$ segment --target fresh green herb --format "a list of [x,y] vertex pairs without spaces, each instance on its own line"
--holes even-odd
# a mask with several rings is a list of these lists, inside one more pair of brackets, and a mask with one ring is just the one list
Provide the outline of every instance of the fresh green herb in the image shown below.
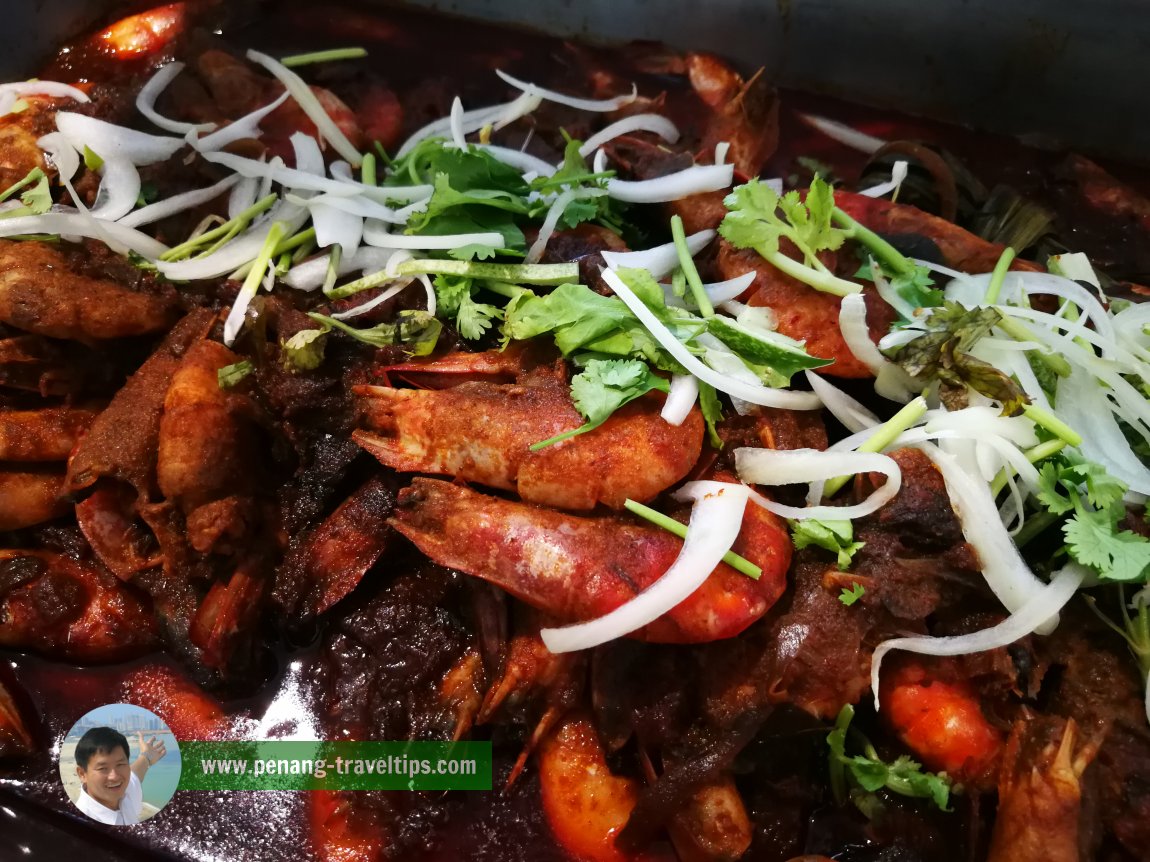
[[363,155],[363,159],[360,167],[361,171],[361,182],[366,185],[373,186],[377,184],[377,161],[374,153],[368,152]]
[[308,316],[319,324],[324,332],[338,330],[362,342],[377,347],[402,346],[411,356],[424,356],[432,353],[442,330],[442,324],[437,318],[421,310],[400,311],[393,323],[382,323],[368,329],[357,329],[339,320],[321,314],[309,312]]
[[707,429],[709,442],[716,449],[720,449],[724,446],[722,440],[717,430],[717,424],[722,418],[722,405],[714,387],[704,381],[696,380],[699,393],[699,406]]
[[1140,677],[1144,684],[1150,681],[1150,605],[1146,587],[1138,591],[1132,598],[1131,602],[1127,604],[1124,586],[1120,584],[1117,588],[1117,602],[1122,618],[1121,628],[1098,609],[1094,596],[1082,596],[1099,618],[1124,639],[1137,662],[1140,670]]
[[159,195],[159,190],[155,183],[149,182],[141,183],[141,189],[137,199],[137,206],[145,206],[157,200]]
[[578,263],[540,264],[508,264],[426,259],[416,259],[403,262],[397,268],[397,274],[402,275],[430,274],[459,276],[521,284],[555,286],[579,280]]
[[714,310],[709,297],[706,292],[687,244],[682,218],[676,214],[671,218],[671,231],[679,262],[680,269],[689,287],[700,314],[705,318],[710,318],[714,316]]
[[571,383],[571,396],[575,407],[587,421],[579,427],[534,444],[530,448],[535,451],[593,430],[601,425],[619,408],[653,390],[669,392],[669,382],[653,373],[647,365],[637,360],[605,359],[591,359],[580,373],[573,377]]
[[620,299],[600,295],[584,285],[564,284],[544,296],[524,295],[508,305],[503,333],[510,339],[523,340],[550,333],[560,351],[567,357],[580,350],[621,358],[639,358],[662,370],[683,373],[681,366],[667,353]]
[[850,520],[821,520],[813,519],[791,520],[792,539],[796,549],[801,550],[811,545],[823,548],[836,555],[839,569],[844,570],[848,569],[854,554],[866,544],[853,541],[853,526]]
[[[263,198],[241,213],[216,227],[173,247],[162,254],[160,259],[164,261],[173,261],[182,260],[200,254],[207,254],[229,241],[241,232],[259,215],[272,207],[278,199],[278,195],[272,193]],[[207,249],[202,248],[209,245]]]
[[48,212],[53,205],[53,201],[48,179],[41,171],[40,175],[32,186],[21,193],[21,200],[28,212],[32,214],[42,214]]
[[476,286],[473,278],[445,275],[437,275],[434,280],[437,302],[437,315],[442,316],[452,316],[457,329],[463,337],[473,340],[479,339],[490,329],[493,320],[503,320],[503,309],[493,305],[475,302],[473,292]]
[[939,396],[950,410],[966,406],[968,387],[1000,402],[1006,415],[1018,415],[1029,402],[1029,398],[1016,381],[999,369],[971,355],[974,345],[1002,321],[1003,315],[994,308],[969,309],[948,300],[942,307],[934,310],[926,319],[926,332],[908,343],[885,350],[886,356],[903,368],[911,377],[939,383]]
[[914,308],[932,308],[941,305],[945,299],[942,291],[933,287],[933,280],[927,267],[912,264],[909,270],[892,270],[873,258],[867,250],[866,259],[854,277],[872,281],[875,277],[875,268],[886,279],[892,290]]
[[[47,178],[43,170],[39,168],[33,168],[29,173],[0,193],[0,202],[7,200],[17,193],[31,186],[34,200],[47,191]],[[26,199],[24,204],[32,208]],[[49,207],[50,205],[50,193],[49,195]],[[42,187],[44,192],[39,191]]]
[[83,159],[85,167],[90,171],[95,172],[99,172],[104,166],[104,159],[92,150],[85,144],[83,151]]
[[992,305],[997,303],[1008,270],[1016,255],[1015,249],[1006,247],[997,262],[990,279],[985,299],[986,303]]
[[[796,190],[781,196],[762,180],[755,180],[735,188],[723,201],[728,211],[719,228],[720,234],[735,247],[753,249],[783,272],[819,290],[841,296],[859,292],[860,285],[838,277],[817,258],[820,251],[836,251],[846,239],[846,232],[832,226],[831,221],[834,205],[833,189],[817,176],[812,182],[804,203]],[[781,239],[788,239],[804,257],[800,263],[781,252]]]
[[[598,190],[603,194],[593,194],[570,201],[564,209],[557,224],[560,229],[571,229],[584,222],[595,222],[617,233],[621,233],[624,227],[622,212],[625,205],[606,196],[606,181],[616,175],[614,171],[592,173],[580,151],[581,141],[567,137],[563,162],[553,174],[536,178],[530,185],[532,190],[542,195],[562,189],[583,189]],[[530,218],[537,219],[543,217],[550,206],[550,201],[540,196],[534,203],[530,203]]]
[[288,339],[281,341],[281,363],[285,370],[292,372],[309,371],[319,367],[324,359],[327,328],[307,329],[298,331]]
[[1146,580],[1150,575],[1150,540],[1130,530],[1119,529],[1119,524],[1126,514],[1123,498],[1128,486],[1106,472],[1102,466],[1086,461],[1070,450],[1065,450],[1056,457],[1047,460],[1039,470],[1040,484],[1036,500],[1054,516],[1070,515],[1062,526],[1067,551],[1071,558],[1095,571],[1102,580],[1129,582]]
[[[860,452],[879,453],[923,417],[929,407],[921,395],[906,404],[892,417],[880,426],[856,449]],[[824,486],[824,496],[830,497],[837,493],[849,480],[850,476],[841,476],[828,480]]]
[[319,63],[363,58],[367,56],[367,50],[361,47],[349,47],[287,56],[280,59],[281,64],[290,68]]
[[222,367],[217,372],[218,387],[224,391],[234,387],[254,371],[254,364],[249,360],[242,361]]
[[908,797],[931,799],[940,810],[947,811],[952,782],[944,773],[923,772],[921,764],[904,755],[889,763],[882,760],[871,743],[857,731],[852,731],[862,742],[863,755],[846,755],[847,736],[854,713],[853,707],[848,704],[842,708],[827,738],[827,743],[830,750],[830,772],[832,791],[840,804],[847,798],[848,784],[853,784],[869,795],[883,789]]
[[860,583],[854,582],[851,588],[843,588],[839,597],[839,601],[846,606],[851,606],[859,600],[865,593],[865,589]]
[[[687,532],[687,527],[681,523],[659,512],[633,500],[627,499],[624,504],[627,510],[672,533],[680,538],[686,538]],[[760,567],[732,551],[728,551],[722,558],[724,562],[741,573],[755,580],[761,577],[762,571]]]
[[803,344],[782,334],[753,324],[752,318],[741,316],[738,321],[724,316],[716,315],[707,319],[707,330],[740,357],[769,386],[780,387],[789,385],[792,376],[801,371],[818,368],[831,364],[833,360],[822,359],[808,354]]

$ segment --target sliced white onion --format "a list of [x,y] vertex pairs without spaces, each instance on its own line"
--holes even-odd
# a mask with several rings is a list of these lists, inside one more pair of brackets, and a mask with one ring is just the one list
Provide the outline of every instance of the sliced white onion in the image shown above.
[[719,165],[724,164],[730,148],[730,143],[726,141],[722,141],[716,144],[715,149],[714,164]]
[[435,316],[437,309],[437,299],[434,287],[429,277],[425,274],[420,274],[416,276],[423,286],[425,291],[427,310],[430,315]]
[[268,178],[285,187],[307,191],[325,192],[338,196],[363,195],[384,204],[389,201],[425,199],[433,193],[433,187],[428,185],[392,187],[369,186],[362,183],[331,179],[321,175],[286,167],[276,160],[264,162],[224,152],[203,152],[203,157],[207,160],[221,165],[246,177]]
[[580,110],[595,112],[612,112],[635,101],[638,97],[637,88],[633,86],[632,94],[601,100],[596,100],[574,97],[541,87],[532,83],[525,82],[497,69],[496,73],[503,81],[527,94]]
[[113,124],[97,118],[70,112],[57,112],[55,125],[77,152],[82,152],[85,146],[106,161],[124,159],[137,166],[151,165],[168,159],[184,146],[184,139],[153,135]]
[[838,121],[810,114],[799,114],[800,118],[805,122],[833,140],[871,156],[889,142],[859,131]]
[[308,208],[311,213],[313,225],[316,231],[316,244],[321,248],[327,248],[337,244],[344,252],[349,254],[359,247],[363,235],[364,225],[363,217],[324,203],[309,202]]
[[[325,254],[293,266],[281,280],[295,289],[309,291],[319,288],[324,283],[330,264],[330,254]],[[359,247],[353,254],[341,256],[337,273],[343,275],[353,272],[378,271],[384,268],[397,253],[392,250],[367,247]]]
[[888,480],[860,503],[846,506],[812,505],[800,508],[781,504],[756,494],[751,498],[761,506],[779,516],[791,519],[832,519],[849,520],[866,516],[879,509],[893,498],[901,487],[901,468],[890,456],[874,453],[823,451],[811,449],[775,450],[743,447],[734,450],[736,471],[743,482],[768,486],[824,482],[837,476],[876,472],[886,476]]
[[188,191],[154,203],[132,212],[119,220],[121,224],[130,227],[139,227],[153,223],[204,204],[216,199],[224,192],[240,183],[242,178],[233,175],[205,188]]
[[672,375],[670,389],[660,415],[668,424],[680,427],[690,413],[698,397],[698,387],[696,378],[692,375]]
[[[490,125],[497,130],[534,111],[541,103],[541,98],[525,93],[510,102],[464,112],[460,120],[461,131],[466,135],[480,130],[485,126]],[[451,132],[451,117],[444,117],[426,125],[411,135],[401,146],[397,152],[396,157],[401,158],[411,151],[417,145],[428,138],[446,136]]]
[[1066,253],[1052,256],[1051,260],[1057,268],[1060,274],[1069,279],[1076,281],[1085,281],[1097,289],[1101,296],[1101,283],[1087,255],[1080,252],[1075,253]]
[[[900,367],[886,359],[872,340],[866,318],[867,310],[864,295],[860,293],[844,296],[841,301],[838,322],[845,343],[853,356],[865,365],[875,376],[875,390],[880,396],[903,404],[911,398],[917,389],[912,378]],[[815,378],[819,375],[808,375]]]
[[[656,279],[664,278],[680,266],[675,244],[671,242],[645,250],[628,252],[603,251],[601,254],[607,264],[613,269],[624,268],[646,269]],[[686,244],[691,255],[696,255],[712,241],[716,232],[708,229],[686,236]]]
[[315,125],[322,137],[351,165],[358,168],[362,161],[362,155],[327,113],[309,85],[298,75],[278,61],[267,55],[250,49],[247,53],[248,59],[262,66],[284,85],[302,110]]
[[460,149],[466,148],[466,141],[464,135],[462,122],[463,116],[463,108],[461,99],[457,95],[453,101],[449,116],[451,137],[456,147]]
[[197,150],[204,152],[221,150],[238,140],[253,138],[258,139],[262,134],[259,124],[267,116],[282,105],[291,95],[286,91],[273,101],[233,121],[216,131],[202,138],[191,137],[189,141]]
[[114,222],[132,211],[138,202],[142,186],[139,172],[131,162],[123,158],[106,159],[100,170],[101,181],[94,204],[90,212],[93,217]]
[[[1042,588],[1042,583],[1029,568],[1000,520],[993,496],[988,485],[962,468],[955,457],[926,442],[921,447],[943,475],[952,504],[966,540],[977,553],[988,587],[1012,614],[1018,611]],[[1048,633],[1058,621],[1054,620],[1052,625],[1042,633]]]
[[1049,583],[1040,585],[1023,604],[1006,619],[990,628],[964,635],[945,637],[908,637],[891,639],[883,642],[876,648],[872,658],[871,678],[875,701],[875,710],[879,709],[879,683],[882,660],[888,652],[896,649],[932,656],[954,656],[972,654],[1008,646],[1028,635],[1036,632],[1048,634],[1057,624],[1059,614],[1084,581],[1087,571],[1076,563],[1070,563],[1054,574]]
[[881,424],[881,420],[872,412],[858,401],[832,384],[823,377],[808,370],[805,375],[811,387],[827,409],[842,425],[852,432],[859,432],[874,428]]
[[41,95],[56,98],[69,98],[82,103],[90,102],[89,96],[83,91],[73,86],[59,82],[42,80],[16,82],[0,84],[0,96],[18,98],[26,96]]
[[820,402],[815,394],[748,384],[715,371],[696,358],[666,327],[618,276],[614,271],[607,269],[601,274],[604,280],[661,345],[666,350],[689,372],[716,389],[754,404],[800,410],[809,409],[818,409]]
[[592,172],[596,174],[603,174],[607,169],[607,156],[605,150],[601,148],[597,150],[593,159]]
[[322,205],[365,218],[375,219],[392,224],[402,224],[406,222],[397,211],[377,202],[365,198],[347,197],[322,193],[310,198],[288,194],[286,198],[295,202],[302,202],[307,201],[309,205]]
[[1115,417],[1113,406],[1107,397],[1105,389],[1087,372],[1079,366],[1073,366],[1071,375],[1058,381],[1057,402],[1060,418],[1081,435],[1082,439],[1079,449],[1087,459],[1103,465],[1111,474],[1125,483],[1133,490],[1142,494],[1150,494],[1150,471],[1132,450]]
[[546,249],[547,244],[554,232],[561,217],[569,204],[576,200],[580,200],[603,196],[606,192],[602,189],[596,188],[574,188],[565,190],[557,195],[548,210],[536,238],[525,257],[525,263],[530,264],[538,262],[542,257]]
[[680,132],[670,120],[661,115],[648,113],[634,115],[615,121],[589,137],[584,141],[579,150],[580,155],[585,158],[596,152],[600,147],[620,136],[638,131],[652,132],[669,143],[674,143],[680,138]]
[[655,621],[692,595],[707,579],[733,545],[740,531],[749,491],[741,485],[708,481],[686,483],[675,495],[676,499],[695,501],[681,551],[669,569],[654,583],[616,609],[597,619],[560,628],[544,628],[539,632],[544,644],[553,654],[590,648],[627,635]]
[[165,131],[182,135],[192,132],[208,132],[215,128],[215,124],[209,123],[195,124],[173,120],[158,113],[155,108],[155,104],[161,94],[182,71],[184,67],[183,62],[171,62],[161,67],[140,90],[136,99],[137,110],[152,123]]
[[364,241],[369,245],[381,248],[429,250],[450,250],[474,244],[501,248],[505,242],[501,233],[494,232],[448,235],[415,235],[395,234],[387,232],[381,223],[368,222],[365,226]]
[[37,142],[38,147],[49,157],[50,164],[55,168],[62,182],[68,182],[78,171],[80,164],[80,157],[77,151],[61,133],[53,132],[39,138]]
[[908,162],[899,160],[893,163],[891,180],[887,182],[859,191],[860,195],[876,198],[892,192],[897,192],[908,173]]
[[498,161],[524,172],[533,172],[539,176],[551,176],[556,170],[554,166],[542,159],[522,151],[505,147],[487,144],[473,144],[472,147],[486,152]]
[[[743,312],[749,307],[733,300],[744,293],[755,280],[757,273],[752,270],[737,277],[719,282],[703,283],[703,289],[712,303],[736,317]],[[675,295],[670,284],[661,284],[664,290],[666,304],[673,307],[688,308],[685,299]],[[772,310],[765,307],[755,307],[755,310],[773,314]],[[767,328],[773,329],[777,327],[773,325]]]
[[607,185],[608,194],[614,199],[634,203],[658,203],[675,201],[692,195],[722,190],[730,187],[734,177],[734,165],[695,165],[680,171],[650,180],[632,181],[609,179]]
[[417,279],[411,278],[405,278],[367,302],[343,312],[332,313],[331,317],[341,320],[350,319],[368,312],[387,301],[402,291]]
[[157,262],[157,269],[166,277],[174,281],[189,281],[214,278],[228,274],[254,260],[263,246],[271,229],[272,224],[278,221],[285,224],[285,237],[295,233],[307,220],[308,210],[286,201],[280,201],[272,207],[261,221],[211,254],[201,257],[172,262]]
[[238,182],[233,189],[229,197],[227,213],[229,219],[235,218],[255,204],[259,188],[260,180],[255,177],[240,177]]
[[73,213],[51,212],[46,214],[0,219],[0,237],[7,237],[34,234],[56,235],[62,238],[85,237],[103,241],[118,254],[126,254],[130,251],[150,260],[154,260],[168,250],[167,246],[141,232],[114,222],[106,222],[94,219],[86,213],[80,212]]

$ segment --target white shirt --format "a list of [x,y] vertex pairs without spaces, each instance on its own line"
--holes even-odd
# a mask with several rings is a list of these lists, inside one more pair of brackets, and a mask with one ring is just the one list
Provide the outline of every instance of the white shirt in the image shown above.
[[133,825],[139,823],[142,806],[142,786],[134,772],[130,772],[129,785],[118,810],[111,809],[92,798],[83,787],[76,801],[77,807],[87,816],[102,823],[110,825]]

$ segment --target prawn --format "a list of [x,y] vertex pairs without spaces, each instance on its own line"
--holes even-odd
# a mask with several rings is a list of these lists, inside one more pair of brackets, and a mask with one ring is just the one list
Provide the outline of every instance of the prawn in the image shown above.
[[[491,581],[525,602],[566,622],[596,618],[618,607],[661,577],[679,553],[681,541],[663,530],[616,517],[584,517],[487,496],[444,481],[419,478],[401,492],[391,524],[436,563]],[[721,563],[699,589],[670,612],[631,636],[657,642],[694,643],[733,637],[763,615],[783,593],[792,547],[788,531],[778,518],[758,506],[748,506],[734,550],[762,567],[762,578],[753,581]]]
[[400,471],[445,474],[497,488],[516,491],[524,500],[574,510],[592,509],[598,502],[619,510],[627,499],[649,500],[685,476],[698,459],[703,442],[703,419],[695,407],[680,426],[671,426],[658,415],[663,396],[652,393],[621,408],[595,430],[533,452],[531,445],[584,424],[573,405],[564,373],[550,367],[522,376],[517,384],[469,382],[445,390],[417,390],[365,385],[355,387],[362,423],[352,438],[386,466]]

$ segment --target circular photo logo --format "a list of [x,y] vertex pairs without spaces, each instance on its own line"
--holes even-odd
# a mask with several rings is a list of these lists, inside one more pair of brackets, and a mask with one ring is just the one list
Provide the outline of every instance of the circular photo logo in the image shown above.
[[124,703],[103,706],[86,713],[62,740],[59,758],[61,779],[69,799],[86,816],[109,825],[134,825],[155,815],[170,801],[178,785],[182,764],[177,741],[165,722],[146,708]]

